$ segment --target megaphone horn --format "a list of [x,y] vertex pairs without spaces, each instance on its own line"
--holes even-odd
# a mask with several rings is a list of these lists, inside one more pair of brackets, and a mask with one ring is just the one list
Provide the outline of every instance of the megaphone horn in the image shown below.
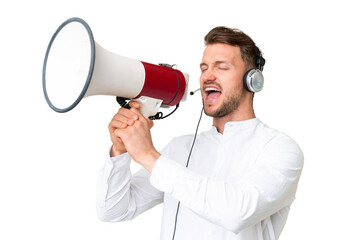
[[54,111],[62,113],[72,110],[84,97],[96,95],[111,95],[134,100],[140,102],[140,110],[145,117],[152,116],[156,114],[160,107],[165,107],[177,105],[181,101],[186,100],[189,75],[167,65],[163,66],[148,63],[121,56],[111,52],[103,48],[98,44],[94,40],[92,32],[88,24],[83,20],[79,18],[71,18],[60,25],[52,37],[47,49],[44,61],[42,78],[44,95],[48,104]]

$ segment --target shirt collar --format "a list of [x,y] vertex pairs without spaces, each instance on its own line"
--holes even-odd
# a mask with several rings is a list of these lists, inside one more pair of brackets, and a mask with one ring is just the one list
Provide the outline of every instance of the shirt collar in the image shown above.
[[[227,122],[225,125],[224,130],[224,134],[229,131],[233,131],[243,129],[241,130],[255,127],[260,121],[258,118],[253,118],[251,119],[250,119],[242,121],[235,121]],[[210,131],[211,131],[212,134],[218,134],[222,135],[216,130],[218,129],[214,126],[212,126]]]

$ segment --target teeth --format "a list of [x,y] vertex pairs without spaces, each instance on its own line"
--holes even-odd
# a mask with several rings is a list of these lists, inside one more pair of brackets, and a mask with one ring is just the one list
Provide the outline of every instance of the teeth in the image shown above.
[[222,92],[218,89],[209,87],[210,88],[205,88],[206,93],[207,92],[211,91]]

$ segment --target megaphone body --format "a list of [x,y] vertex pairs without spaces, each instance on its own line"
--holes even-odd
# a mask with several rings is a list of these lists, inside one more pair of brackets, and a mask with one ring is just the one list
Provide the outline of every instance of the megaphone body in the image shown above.
[[181,101],[186,100],[189,75],[171,67],[161,66],[140,61],[121,56],[111,52],[103,48],[95,42],[90,28],[86,22],[79,18],[71,18],[64,22],[57,30],[52,37],[46,52],[43,68],[43,90],[47,102],[52,109],[57,112],[66,112],[72,109],[80,102],[82,98],[95,95],[111,95],[133,100],[140,102],[140,111],[146,117],[152,116],[156,114],[160,107],[165,107],[177,105]]

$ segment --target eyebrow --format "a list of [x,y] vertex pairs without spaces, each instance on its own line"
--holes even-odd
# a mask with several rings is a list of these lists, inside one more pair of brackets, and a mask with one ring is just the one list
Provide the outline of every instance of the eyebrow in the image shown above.
[[207,64],[202,62],[200,65],[200,69],[201,68],[204,66],[209,66]]

